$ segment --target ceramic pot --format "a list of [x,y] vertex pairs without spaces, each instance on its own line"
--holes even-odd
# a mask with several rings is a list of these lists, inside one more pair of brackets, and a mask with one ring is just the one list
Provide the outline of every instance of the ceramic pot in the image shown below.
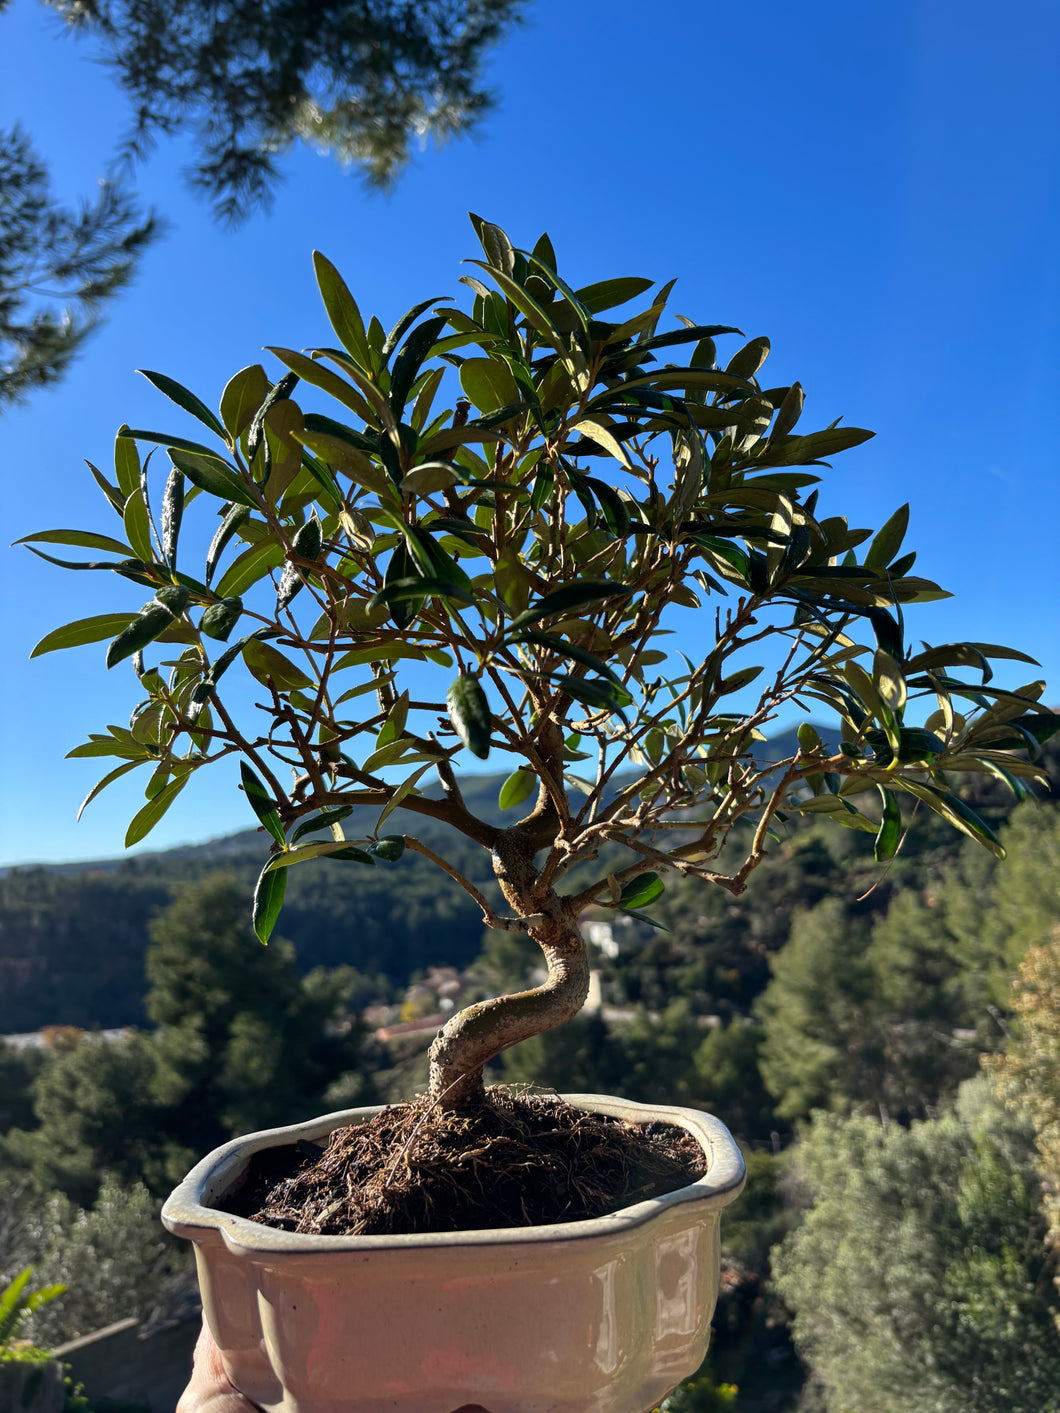
[[739,1150],[721,1121],[695,1110],[639,1104],[600,1095],[564,1095],[573,1106],[638,1123],[667,1122],[686,1128],[700,1142],[709,1160],[708,1174],[689,1186],[598,1219],[532,1227],[420,1235],[303,1236],[268,1227],[217,1210],[214,1204],[237,1184],[254,1152],[304,1139],[320,1143],[336,1128],[369,1117],[379,1108],[355,1109],[233,1140],[202,1160],[167,1200],[161,1217],[170,1231],[194,1242],[204,1311],[232,1383],[268,1413],[449,1413],[471,1404],[492,1413],[645,1413],[697,1368],[705,1355],[718,1290],[720,1212],[742,1189],[745,1168]]

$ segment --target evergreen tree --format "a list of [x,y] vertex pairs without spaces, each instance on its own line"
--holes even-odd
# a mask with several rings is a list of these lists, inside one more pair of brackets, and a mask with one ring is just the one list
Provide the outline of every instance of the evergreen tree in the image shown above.
[[988,1065],[999,1093],[1011,1107],[1024,1115],[1034,1130],[1038,1170],[1043,1186],[1045,1211],[1049,1221],[1052,1249],[1060,1251],[1060,926],[1056,927],[1048,941],[1027,951],[1013,988],[1012,1001],[1016,1023],[1004,1055],[991,1058]]
[[504,1081],[511,1083],[550,1084],[560,1075],[565,1093],[607,1093],[618,1092],[632,1096],[625,1078],[626,1063],[621,1042],[598,1013],[584,1013],[565,1026],[531,1038],[505,1053],[503,1060]]
[[141,1183],[123,1184],[111,1174],[103,1178],[98,1196],[90,1208],[79,1207],[57,1190],[44,1197],[28,1189],[17,1195],[18,1241],[3,1269],[12,1272],[32,1264],[39,1283],[61,1283],[67,1287],[62,1298],[40,1309],[30,1319],[24,1333],[46,1349],[129,1317],[143,1318],[164,1304],[188,1278],[184,1253],[168,1238],[159,1220],[160,1204]]
[[865,1071],[878,1065],[879,1056],[868,1047],[868,1018],[872,995],[872,974],[867,955],[870,937],[865,921],[849,917],[840,899],[832,897],[796,917],[788,944],[773,960],[773,978],[755,1008],[766,1029],[759,1064],[767,1089],[777,1098],[776,1114],[789,1120],[807,1115],[812,1108],[840,1105],[861,1092]]
[[164,1191],[174,1173],[165,1163],[166,1139],[149,1092],[157,1062],[148,1038],[136,1033],[113,1042],[90,1034],[50,1053],[35,1084],[35,1110],[38,1126],[30,1132],[13,1128],[4,1141],[4,1156],[9,1164],[29,1170],[40,1189],[59,1188],[79,1204],[90,1205],[95,1199],[103,1176],[110,1171],[125,1185],[143,1179],[158,1192]]
[[277,157],[298,138],[361,168],[371,184],[387,186],[409,158],[412,141],[430,136],[440,141],[471,128],[491,104],[478,79],[484,52],[517,16],[522,0],[318,0],[312,4],[291,4],[278,0],[53,0],[47,0],[75,32],[96,37],[135,110],[129,153],[141,155],[157,134],[193,133],[199,149],[193,180],[224,218],[239,219],[267,199],[278,179]]
[[34,154],[26,135],[17,127],[0,130],[0,411],[61,378],[97,322],[103,306],[131,281],[142,253],[159,229],[153,217],[145,216],[117,184],[103,183],[96,199],[74,212],[56,203],[50,192],[46,171]]
[[978,906],[985,890],[966,886],[969,872],[983,870],[983,862],[968,857],[959,879],[952,874],[939,893],[960,946],[965,967],[982,973],[984,1000],[990,999],[1002,1009],[1009,1005],[1011,980],[1029,947],[1044,944],[1060,920],[1060,892],[1056,886],[1060,871],[1060,807],[1030,799],[1018,805],[999,834],[1007,852],[1004,862],[987,861],[986,871],[988,893],[985,907]]
[[33,1092],[34,1081],[46,1060],[37,1047],[18,1049],[0,1040],[0,1135],[12,1128],[28,1129],[34,1125]]
[[696,1106],[708,1109],[722,1119],[739,1140],[766,1141],[776,1125],[772,1099],[762,1080],[759,1063],[765,1028],[737,1016],[728,1025],[718,1024],[710,1028],[693,1054]]
[[1028,1131],[987,1100],[982,1079],[963,1086],[955,1112],[904,1129],[868,1118],[818,1115],[796,1154],[796,1170],[811,1200],[800,1225],[774,1253],[774,1280],[793,1311],[796,1342],[811,1361],[828,1413],[969,1413],[1055,1413],[1060,1407],[1060,1339],[1053,1324],[1058,1306]]
[[311,974],[304,983],[297,973],[292,946],[279,938],[263,948],[247,926],[244,891],[230,877],[216,874],[183,888],[173,903],[151,925],[152,944],[147,955],[147,1012],[158,1028],[152,1042],[159,1066],[152,1080],[153,1094],[168,1109],[167,1124],[193,1151],[202,1152],[232,1134],[313,1116],[323,1090],[356,1062],[353,1037],[325,1034],[328,1023],[344,1010],[352,977],[341,971]]

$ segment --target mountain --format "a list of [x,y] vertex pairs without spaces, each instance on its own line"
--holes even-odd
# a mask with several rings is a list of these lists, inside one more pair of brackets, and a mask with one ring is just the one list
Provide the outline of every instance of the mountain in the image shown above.
[[[143,1024],[144,962],[150,920],[181,883],[220,869],[235,876],[250,893],[268,849],[264,833],[248,830],[208,842],[125,858],[11,868],[0,873],[0,1033],[25,1032],[49,1024],[109,1027]],[[464,892],[426,859],[408,853],[398,864],[368,868],[325,861],[292,870],[278,931],[295,943],[300,967],[351,965],[370,976],[381,974],[395,985],[404,985],[412,974],[434,964],[466,965],[478,954],[482,936],[481,913]],[[427,844],[444,850],[446,857],[488,895],[497,896],[487,853],[440,822],[396,810],[387,826],[394,832],[412,831]],[[503,774],[485,774],[463,777],[461,788],[470,811],[496,825],[510,818],[496,804]],[[348,837],[357,838],[374,830],[378,810],[361,806],[343,824]],[[794,731],[781,734],[761,746],[761,759],[778,759],[794,750]],[[439,799],[442,790],[436,784],[424,793]]]

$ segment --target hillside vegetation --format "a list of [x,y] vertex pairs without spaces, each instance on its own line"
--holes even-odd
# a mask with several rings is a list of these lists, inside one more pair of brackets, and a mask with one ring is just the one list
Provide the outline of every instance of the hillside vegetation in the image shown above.
[[[509,1052],[493,1078],[702,1106],[720,1114],[746,1148],[751,1182],[725,1221],[726,1282],[709,1369],[672,1406],[688,1413],[731,1407],[742,1413],[898,1413],[1003,1407],[1045,1413],[1059,1410],[1055,1223],[1056,1149],[1033,1125],[1051,1123],[1046,1042],[1056,1025],[1036,1020],[1034,985],[1011,992],[1020,964],[1060,968],[1060,806],[1054,796],[1015,803],[986,776],[969,799],[1006,845],[1003,863],[916,810],[896,860],[878,866],[862,834],[788,820],[740,902],[717,890],[673,881],[647,924],[616,928],[617,955],[594,951],[603,1007]],[[0,1197],[9,1216],[0,1233],[0,1276],[34,1260],[46,1279],[79,1281],[94,1261],[110,1262],[97,1296],[49,1306],[46,1334],[59,1339],[134,1312],[181,1285],[181,1256],[159,1241],[153,1222],[158,1200],[198,1154],[232,1134],[350,1104],[399,1098],[425,1076],[422,1034],[382,1042],[357,1018],[365,1005],[389,1003],[394,1017],[422,1015],[438,1001],[422,975],[432,966],[454,966],[479,993],[532,979],[536,950],[516,934],[484,932],[476,909],[413,856],[386,872],[321,861],[293,881],[280,932],[266,949],[251,938],[244,905],[266,845],[251,831],[211,845],[89,866],[15,869],[0,878],[0,1024],[8,1032],[55,1026],[44,1049],[0,1049]],[[478,777],[472,809],[495,816],[499,777]],[[1011,1104],[1006,1112],[980,1069],[990,1056]],[[62,1027],[135,1027],[110,1041]],[[1044,753],[1055,780],[1056,746]]]

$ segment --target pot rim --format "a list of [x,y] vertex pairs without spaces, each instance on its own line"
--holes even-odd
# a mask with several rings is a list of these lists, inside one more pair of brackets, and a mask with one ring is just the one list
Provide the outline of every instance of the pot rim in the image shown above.
[[366,1106],[327,1114],[305,1122],[262,1131],[231,1140],[204,1157],[170,1195],[162,1208],[161,1219],[171,1233],[198,1242],[221,1238],[230,1251],[251,1254],[368,1252],[430,1247],[485,1247],[516,1244],[597,1239],[631,1230],[680,1205],[694,1202],[702,1212],[718,1210],[734,1200],[743,1188],[746,1173],[743,1155],[726,1127],[713,1115],[685,1107],[649,1104],[596,1094],[563,1094],[558,1097],[575,1107],[638,1123],[661,1122],[683,1127],[699,1141],[710,1161],[708,1172],[693,1184],[597,1218],[533,1226],[449,1232],[347,1236],[299,1234],[257,1223],[210,1206],[254,1152],[324,1137],[337,1128],[383,1111],[386,1105]]

